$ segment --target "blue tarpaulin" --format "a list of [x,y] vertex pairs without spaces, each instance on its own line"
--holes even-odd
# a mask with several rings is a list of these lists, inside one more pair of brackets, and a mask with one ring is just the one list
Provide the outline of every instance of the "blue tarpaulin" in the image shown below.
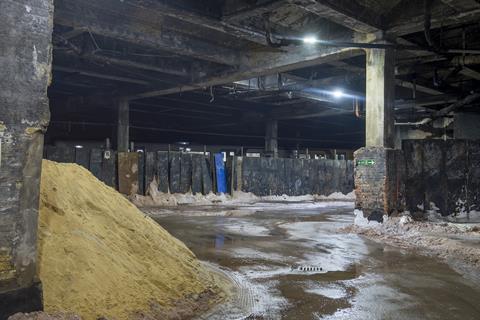
[[222,153],[217,153],[219,154],[215,154],[215,167],[217,182],[217,192],[222,193],[227,193],[227,185],[225,167],[224,160],[223,162],[223,157],[224,157]]

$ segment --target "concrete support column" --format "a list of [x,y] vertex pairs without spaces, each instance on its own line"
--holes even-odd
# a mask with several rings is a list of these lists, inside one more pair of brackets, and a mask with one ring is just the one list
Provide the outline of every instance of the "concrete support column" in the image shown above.
[[130,115],[129,101],[124,98],[120,98],[117,103],[117,110],[118,114],[117,121],[118,119],[117,126],[117,152],[128,152],[129,148],[129,130],[130,118],[129,113]]
[[38,310],[42,309],[41,292],[36,272],[37,244],[37,227],[41,168],[44,134],[49,122],[49,109],[47,93],[51,69],[51,41],[53,25],[53,0],[1,0],[0,5],[0,138],[0,320],[16,312]]
[[394,114],[395,92],[395,53],[393,49],[367,49],[366,54],[366,147],[378,147],[393,148],[394,144]]
[[365,217],[371,220],[382,221],[384,215],[399,209],[401,194],[400,188],[401,171],[398,165],[401,161],[401,151],[394,150],[394,112],[395,90],[395,53],[393,49],[366,49],[366,147],[355,152],[355,175],[356,197],[356,207],[362,210]]
[[268,157],[272,157],[277,158],[278,156],[278,120],[270,119],[271,120],[267,120],[266,124],[265,141],[265,155]]

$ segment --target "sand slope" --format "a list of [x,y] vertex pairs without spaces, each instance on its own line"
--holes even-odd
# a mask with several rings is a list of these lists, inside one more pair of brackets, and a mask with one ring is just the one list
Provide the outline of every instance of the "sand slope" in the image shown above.
[[39,273],[44,289],[45,312],[73,312],[88,320],[103,317],[111,319],[125,319],[150,317],[165,318],[176,315],[185,316],[201,303],[205,307],[213,292],[219,292],[213,278],[188,248],[140,211],[119,193],[99,181],[87,170],[75,164],[61,164],[44,160],[42,170],[39,233]]

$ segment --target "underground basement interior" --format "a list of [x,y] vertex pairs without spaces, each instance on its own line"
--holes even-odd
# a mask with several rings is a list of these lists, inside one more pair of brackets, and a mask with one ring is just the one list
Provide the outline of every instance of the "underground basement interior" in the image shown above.
[[0,319],[18,320],[235,319],[480,319],[480,39],[480,0],[0,0]]

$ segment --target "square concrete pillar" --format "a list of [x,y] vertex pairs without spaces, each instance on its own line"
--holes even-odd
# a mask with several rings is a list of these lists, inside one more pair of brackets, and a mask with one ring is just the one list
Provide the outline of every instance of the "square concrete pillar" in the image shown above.
[[269,119],[271,120],[267,120],[266,124],[265,139],[265,156],[277,158],[278,156],[278,120]]
[[53,0],[0,0],[0,7],[0,154],[0,320],[18,311],[26,312],[42,309],[40,284],[36,273],[38,213],[40,186],[40,180],[44,133],[49,123],[49,109],[47,92],[51,71],[51,42],[53,26]]
[[126,98],[121,98],[117,100],[117,116],[118,114],[117,121],[117,152],[128,152],[129,148],[129,139],[130,139],[129,135],[130,113],[129,102]]
[[383,215],[392,213],[397,209],[401,195],[399,183],[401,174],[398,169],[398,165],[402,163],[402,158],[400,153],[394,150],[394,113],[395,91],[395,53],[393,49],[366,49],[366,147],[355,152],[355,164],[356,208],[363,210],[364,216],[372,220],[382,221]]
[[395,92],[395,51],[392,49],[366,49],[366,147],[377,147],[394,148],[394,114]]

